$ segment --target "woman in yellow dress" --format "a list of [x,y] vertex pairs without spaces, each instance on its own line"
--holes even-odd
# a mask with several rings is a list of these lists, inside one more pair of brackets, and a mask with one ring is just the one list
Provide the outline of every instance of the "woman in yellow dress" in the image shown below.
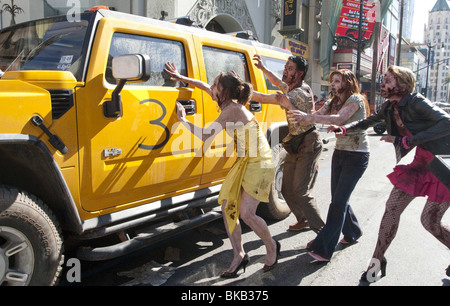
[[172,80],[188,83],[205,91],[217,102],[221,112],[218,118],[212,123],[215,127],[212,134],[204,132],[201,128],[196,127],[185,118],[185,111],[182,105],[177,102],[177,111],[178,119],[197,137],[205,141],[212,141],[217,134],[225,129],[230,136],[234,137],[234,143],[236,147],[237,159],[223,183],[219,196],[219,203],[222,207],[224,222],[233,249],[234,257],[229,269],[220,274],[224,278],[233,278],[241,268],[245,269],[249,262],[249,258],[244,250],[242,242],[242,232],[239,217],[261,238],[266,248],[266,256],[263,271],[267,272],[273,269],[277,262],[280,249],[280,244],[272,238],[266,222],[256,214],[257,207],[260,202],[267,202],[275,173],[275,169],[272,163],[271,150],[266,138],[253,114],[245,108],[251,96],[253,89],[251,84],[245,83],[233,73],[222,73],[217,76],[212,87],[201,81],[180,75],[173,64],[167,63],[165,71],[170,75]]

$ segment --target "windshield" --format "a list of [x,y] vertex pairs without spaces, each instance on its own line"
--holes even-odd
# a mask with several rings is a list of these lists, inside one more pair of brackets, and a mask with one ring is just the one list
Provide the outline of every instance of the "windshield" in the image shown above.
[[0,31],[0,69],[4,71],[33,70],[46,70],[71,71],[78,80],[81,81],[86,54],[87,35],[93,14],[82,14],[80,20],[75,22],[73,21],[69,22],[65,16],[29,22],[8,28]]

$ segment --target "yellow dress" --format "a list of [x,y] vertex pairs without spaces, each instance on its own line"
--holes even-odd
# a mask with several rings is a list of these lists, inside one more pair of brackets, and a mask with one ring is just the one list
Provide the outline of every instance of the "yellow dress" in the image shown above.
[[261,202],[268,202],[271,188],[275,174],[275,168],[272,161],[271,149],[263,132],[255,118],[244,125],[236,126],[232,129],[227,128],[227,133],[234,138],[234,143],[236,147],[237,159],[226,177],[221,189],[218,202],[222,205],[226,199],[226,206],[224,210],[228,228],[231,234],[234,230],[236,223],[239,218],[239,212],[241,197],[241,187],[250,195]]

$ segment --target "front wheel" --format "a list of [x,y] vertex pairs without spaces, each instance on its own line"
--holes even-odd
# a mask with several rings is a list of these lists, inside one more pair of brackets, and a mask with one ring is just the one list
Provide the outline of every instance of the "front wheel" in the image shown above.
[[47,206],[35,197],[11,187],[0,186],[0,286],[46,286],[55,285],[61,272],[64,258],[62,254],[62,238],[55,218]]
[[283,177],[284,162],[286,156],[286,152],[281,144],[279,144],[272,149],[273,159],[276,166],[276,170],[275,177],[271,190],[269,197],[269,203],[261,203],[258,207],[258,214],[265,219],[282,220],[286,218],[290,215],[291,211],[284,199],[281,192]]

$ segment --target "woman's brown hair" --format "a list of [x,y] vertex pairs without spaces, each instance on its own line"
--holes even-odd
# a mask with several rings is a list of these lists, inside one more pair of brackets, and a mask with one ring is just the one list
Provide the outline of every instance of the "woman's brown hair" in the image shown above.
[[223,101],[220,101],[219,105],[228,99],[237,100],[238,103],[245,106],[248,102],[252,94],[253,88],[252,84],[244,82],[233,73],[221,73],[219,76],[219,84],[221,85],[222,89],[221,89],[224,95]]
[[[366,112],[366,117],[370,116],[370,108],[367,100],[365,96],[361,94],[359,86],[358,81],[354,73],[351,70],[343,69],[334,71],[330,74],[329,81],[331,84],[332,78],[336,75],[340,75],[342,79],[343,88],[341,90],[340,94],[344,93],[344,101],[340,102],[345,102],[349,97],[356,94],[360,96],[363,100],[365,104]],[[343,103],[339,104],[339,96],[334,96],[331,100],[331,108],[335,107],[338,112],[342,107]]]

